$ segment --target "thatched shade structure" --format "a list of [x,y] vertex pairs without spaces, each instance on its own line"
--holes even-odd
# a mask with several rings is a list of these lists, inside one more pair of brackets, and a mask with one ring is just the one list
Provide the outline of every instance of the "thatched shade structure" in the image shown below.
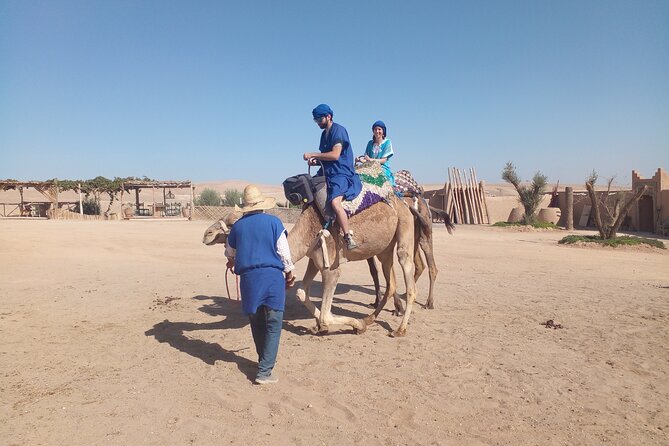
[[122,183],[120,202],[123,203],[123,195],[125,191],[129,193],[134,190],[135,194],[135,209],[139,214],[140,208],[140,202],[139,193],[141,189],[151,188],[153,193],[153,206],[152,213],[155,217],[157,206],[155,196],[156,190],[162,189],[163,201],[163,205],[164,207],[168,198],[174,198],[169,196],[171,193],[171,189],[178,189],[189,188],[189,205],[192,210],[193,206],[193,198],[194,200],[192,183],[190,180],[180,181],[137,180],[129,180]]

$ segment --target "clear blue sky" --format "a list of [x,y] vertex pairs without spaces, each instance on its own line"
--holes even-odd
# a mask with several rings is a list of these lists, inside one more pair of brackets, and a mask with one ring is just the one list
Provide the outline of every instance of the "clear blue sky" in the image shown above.
[[362,154],[375,120],[384,119],[395,148],[393,170],[410,169],[421,183],[442,183],[449,167],[476,168],[480,179],[498,183],[506,160],[516,163],[520,177],[528,180],[538,169],[554,181],[580,183],[595,168],[602,178],[616,174],[619,183],[629,183],[632,168],[649,177],[660,167],[669,169],[669,1],[544,1],[270,1],[0,0],[0,178],[31,180],[137,176],[201,181],[237,178],[272,185],[306,169],[301,153],[316,150],[320,131],[311,119],[311,109],[322,101],[333,107],[335,120],[348,129],[355,153]]

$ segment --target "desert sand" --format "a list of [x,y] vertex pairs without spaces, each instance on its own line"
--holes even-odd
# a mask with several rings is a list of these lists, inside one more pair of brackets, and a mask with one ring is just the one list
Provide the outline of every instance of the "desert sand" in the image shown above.
[[[322,336],[309,333],[314,322],[290,290],[276,372],[281,382],[271,386],[252,385],[256,358],[249,328],[237,301],[226,298],[223,247],[206,247],[200,242],[207,221],[94,221],[0,220],[0,355],[0,445],[256,444],[261,445],[569,445],[669,445],[669,254],[657,249],[592,249],[557,245],[566,231],[518,231],[482,226],[459,226],[453,236],[435,224],[435,254],[440,269],[433,311],[415,307],[406,338],[388,337],[400,320],[388,310],[361,336],[346,329]],[[335,313],[365,316],[374,297],[366,263],[347,263],[335,297]],[[424,303],[429,279],[426,275],[418,280],[419,302]],[[550,319],[563,327],[555,330],[541,325]],[[299,278],[307,265],[304,259],[296,265]]]

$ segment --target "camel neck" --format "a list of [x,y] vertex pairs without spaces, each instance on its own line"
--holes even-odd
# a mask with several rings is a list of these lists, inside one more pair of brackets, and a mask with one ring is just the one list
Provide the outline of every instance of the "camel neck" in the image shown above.
[[287,238],[291,254],[292,260],[295,263],[306,256],[311,245],[322,227],[321,221],[315,206],[311,205],[304,210],[300,216],[292,229],[289,233]]

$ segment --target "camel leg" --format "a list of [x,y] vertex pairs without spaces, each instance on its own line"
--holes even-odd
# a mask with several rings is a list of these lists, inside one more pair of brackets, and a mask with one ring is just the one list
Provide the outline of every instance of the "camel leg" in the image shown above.
[[416,296],[416,288],[414,278],[414,266],[410,255],[404,250],[398,249],[398,254],[399,262],[402,268],[407,291],[407,301],[405,313],[398,329],[391,334],[396,337],[407,335],[406,334],[409,319]]
[[[434,257],[433,250],[433,245],[431,235],[420,239],[420,245],[425,255],[426,262],[428,266],[429,277],[430,281],[428,298],[426,303],[425,308],[430,309],[434,309],[434,302],[433,291],[438,273],[438,271]],[[417,275],[413,276],[417,279]]]
[[385,306],[391,293],[396,296],[396,285],[393,264],[393,250],[392,248],[378,255],[379,260],[381,261],[382,269],[386,283],[386,290],[380,302],[376,307],[374,312],[365,318],[365,321],[368,325],[373,323]]
[[[425,263],[422,258],[420,254],[420,247],[417,243],[414,254],[415,273],[414,274],[414,282],[417,282],[418,279],[422,274],[425,269]],[[406,298],[406,292],[402,295],[396,291],[394,294],[394,305],[395,307],[394,314],[401,317],[404,313],[404,308],[402,302],[402,297]],[[433,283],[432,276],[432,271],[430,268],[430,275],[431,279],[430,284],[430,291],[432,288]],[[434,264],[434,259],[432,259],[432,260]]]
[[415,267],[414,280],[417,281],[420,276],[421,276],[425,269],[425,264],[420,254],[420,245],[415,247],[414,254],[414,261]]
[[402,320],[397,330],[392,333],[393,336],[402,336],[406,335],[408,323],[414,302],[416,298],[416,287],[414,277],[415,270],[414,259],[415,241],[413,228],[414,223],[413,218],[409,219],[400,219],[397,231],[397,257],[403,273],[406,286],[407,298],[406,309]]
[[381,295],[379,278],[378,271],[374,257],[370,257],[367,261],[369,266],[370,274],[372,277],[374,284],[375,291],[376,297],[373,306],[375,309],[379,305],[382,295]]
[[305,306],[316,319],[318,321],[321,313],[310,300],[309,297],[310,288],[314,278],[318,272],[318,268],[310,258],[301,284],[301,288],[297,289],[296,294],[297,297]]
[[331,312],[332,304],[337,283],[341,274],[341,268],[335,269],[326,269],[322,271],[323,283],[323,295],[320,314],[318,321],[318,327],[320,332],[325,332],[329,331],[329,325],[348,325],[355,329],[356,333],[360,334],[366,331],[366,324],[364,320],[342,316],[334,316]]
[[[393,294],[393,299],[394,307],[393,314],[397,316],[401,316],[403,315],[405,310],[402,301],[402,295],[397,291],[397,287],[395,287],[395,290]],[[393,271],[393,279],[394,277],[394,269]]]

